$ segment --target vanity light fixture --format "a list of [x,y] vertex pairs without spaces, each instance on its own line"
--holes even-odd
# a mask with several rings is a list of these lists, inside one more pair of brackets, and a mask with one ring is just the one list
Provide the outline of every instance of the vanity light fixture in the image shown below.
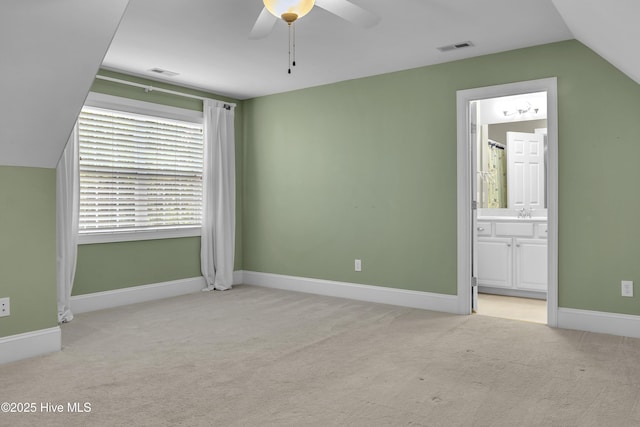
[[533,111],[533,114],[537,114],[539,110],[539,108],[533,106],[528,102],[527,101],[526,105],[511,111],[507,110],[503,110],[504,117],[505,116],[512,116],[517,114],[519,115],[523,115],[532,111]]

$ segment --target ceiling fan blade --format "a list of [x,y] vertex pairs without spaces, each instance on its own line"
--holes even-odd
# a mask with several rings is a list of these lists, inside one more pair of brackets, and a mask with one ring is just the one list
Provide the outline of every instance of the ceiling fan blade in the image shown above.
[[366,28],[372,27],[378,23],[380,19],[376,14],[346,0],[316,0],[314,4],[336,15],[341,18]]
[[265,8],[263,8],[254,25],[250,33],[249,38],[252,39],[258,39],[263,38],[270,34],[277,20],[277,18],[273,15]]

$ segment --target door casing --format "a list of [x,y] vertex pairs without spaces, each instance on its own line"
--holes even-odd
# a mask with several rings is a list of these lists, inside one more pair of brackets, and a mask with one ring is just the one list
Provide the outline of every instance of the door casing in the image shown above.
[[557,77],[527,81],[457,91],[457,276],[457,305],[459,314],[471,314],[471,292],[473,249],[473,218],[475,214],[472,210],[472,173],[475,169],[472,163],[472,145],[470,129],[470,103],[477,100],[546,91],[547,95],[547,138],[548,149],[546,187],[547,194],[548,232],[547,242],[548,250],[547,325],[557,328],[558,306],[558,129],[557,106]]

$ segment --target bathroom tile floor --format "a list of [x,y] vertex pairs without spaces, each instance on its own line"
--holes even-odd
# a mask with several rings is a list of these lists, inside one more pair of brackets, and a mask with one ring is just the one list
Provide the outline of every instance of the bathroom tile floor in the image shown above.
[[494,317],[511,319],[546,324],[547,322],[547,314],[546,301],[542,300],[527,298],[522,298],[488,294],[478,294],[478,309],[477,314]]

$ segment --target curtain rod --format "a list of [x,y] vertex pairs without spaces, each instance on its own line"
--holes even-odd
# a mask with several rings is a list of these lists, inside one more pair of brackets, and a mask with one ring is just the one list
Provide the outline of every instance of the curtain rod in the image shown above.
[[209,99],[220,102],[224,102],[226,110],[232,107],[236,108],[236,104],[217,100],[212,98],[208,98],[176,91],[155,87],[152,86],[128,81],[110,77],[98,75],[96,75],[96,79],[99,79],[116,83],[137,87],[144,89],[146,93],[147,92],[156,91],[179,96],[189,98],[195,99],[203,101]]

